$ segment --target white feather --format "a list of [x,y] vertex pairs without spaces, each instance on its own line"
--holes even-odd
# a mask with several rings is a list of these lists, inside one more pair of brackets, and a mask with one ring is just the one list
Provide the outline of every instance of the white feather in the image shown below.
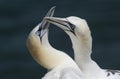
[[74,54],[75,58],[74,56],[76,62],[84,75],[85,79],[120,79],[120,71],[108,70],[101,69],[97,63],[93,60],[91,59],[92,47],[92,39],[90,30],[86,21],[83,19],[73,16],[65,18],[50,17],[46,17],[46,20],[51,23],[55,25],[56,25],[62,29],[67,33],[70,38],[71,39],[74,52],[75,56]]

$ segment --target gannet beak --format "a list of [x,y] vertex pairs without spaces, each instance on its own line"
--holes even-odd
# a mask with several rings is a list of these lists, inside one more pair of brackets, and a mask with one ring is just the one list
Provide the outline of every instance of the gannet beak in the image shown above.
[[65,31],[69,31],[73,33],[75,35],[74,31],[75,27],[75,25],[74,25],[70,22],[69,21],[67,18],[63,18],[51,17],[45,17],[45,18],[48,22],[53,24],[57,26]]
[[[36,36],[37,34],[41,39],[45,34],[46,33],[48,32],[49,24],[45,19],[44,17],[42,21],[39,25],[38,23],[39,28],[36,32]],[[52,17],[54,13],[55,10],[55,6],[51,8],[48,12],[45,17]]]

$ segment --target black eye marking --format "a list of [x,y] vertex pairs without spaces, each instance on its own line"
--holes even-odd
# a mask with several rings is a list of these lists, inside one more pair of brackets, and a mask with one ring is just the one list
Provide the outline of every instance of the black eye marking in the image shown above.
[[66,19],[68,24],[70,27],[68,27],[72,33],[76,36],[75,31],[76,26],[69,21],[70,20]]
[[39,29],[36,31],[36,35],[42,38],[46,32],[43,32],[50,27],[49,26],[50,23],[46,22],[44,22],[39,25]]
[[42,29],[40,26],[38,30],[40,32]]
[[38,36],[41,36],[41,30],[43,30],[42,27],[39,27],[39,28],[36,32],[35,34]]
[[36,31],[35,35],[36,34],[38,36],[40,36],[41,32],[40,34],[40,31]]
[[71,30],[74,30],[75,29],[75,25],[69,22],[68,23],[71,28]]

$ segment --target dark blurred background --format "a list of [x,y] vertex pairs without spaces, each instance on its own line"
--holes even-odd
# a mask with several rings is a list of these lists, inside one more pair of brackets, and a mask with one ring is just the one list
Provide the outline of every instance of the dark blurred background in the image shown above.
[[[0,79],[41,79],[41,77],[48,71],[35,62],[29,53],[26,46],[26,40],[29,33],[37,24],[41,22],[42,18],[44,17],[47,12],[52,6],[56,6],[55,16],[61,17],[65,17],[73,15],[76,16],[86,19],[92,32],[93,40],[93,50],[92,57],[102,68],[119,69],[120,69],[120,0],[58,0],[8,0],[0,0],[0,45],[1,43],[0,50]],[[51,25],[50,32],[50,42],[54,47],[67,53],[72,57],[73,57],[73,51],[71,46],[71,42],[68,36],[60,29]]]

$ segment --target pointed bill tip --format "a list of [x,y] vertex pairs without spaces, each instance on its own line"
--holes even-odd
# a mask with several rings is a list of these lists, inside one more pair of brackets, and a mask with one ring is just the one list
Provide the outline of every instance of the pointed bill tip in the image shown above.
[[55,9],[57,7],[55,6],[54,6],[50,9]]
[[46,16],[43,18],[42,22],[38,25],[39,27],[38,31],[35,33],[39,36],[40,36],[41,39],[45,34],[46,32],[47,34],[50,23],[45,20],[45,17],[50,17],[52,17],[54,15],[55,7],[54,5],[47,13]]
[[39,27],[42,29],[48,28],[49,27],[49,23],[45,21],[45,17],[51,17],[54,15],[55,7],[54,5],[47,13],[46,15],[43,19]]
[[45,17],[52,17],[54,15],[55,9],[56,6],[53,6],[48,12]]

